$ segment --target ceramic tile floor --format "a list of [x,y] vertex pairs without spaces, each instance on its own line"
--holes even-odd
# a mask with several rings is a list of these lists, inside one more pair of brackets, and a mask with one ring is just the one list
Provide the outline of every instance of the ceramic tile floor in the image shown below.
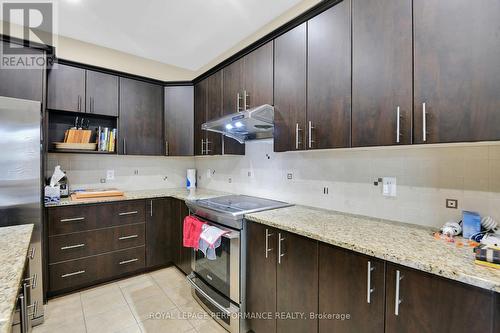
[[190,288],[183,275],[175,266],[103,285],[77,293],[50,300],[45,308],[45,322],[33,329],[33,333],[109,333],[153,333],[172,332],[179,333],[183,332],[196,333],[227,333],[224,329],[214,321],[192,298]]

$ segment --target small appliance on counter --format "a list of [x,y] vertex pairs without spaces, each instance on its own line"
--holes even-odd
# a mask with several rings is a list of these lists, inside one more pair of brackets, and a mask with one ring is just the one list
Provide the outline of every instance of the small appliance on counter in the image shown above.
[[189,190],[196,189],[196,169],[187,169],[186,180],[186,188]]
[[63,171],[64,175],[63,178],[60,179],[58,183],[60,192],[60,197],[68,197],[69,195],[69,184],[66,172]]

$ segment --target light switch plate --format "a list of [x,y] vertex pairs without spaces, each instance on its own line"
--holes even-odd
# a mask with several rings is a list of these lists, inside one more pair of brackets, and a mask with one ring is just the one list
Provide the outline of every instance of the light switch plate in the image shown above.
[[107,170],[106,173],[106,179],[109,180],[114,180],[115,178],[115,170]]
[[395,177],[383,177],[382,182],[382,194],[387,197],[396,197],[397,193],[397,182]]

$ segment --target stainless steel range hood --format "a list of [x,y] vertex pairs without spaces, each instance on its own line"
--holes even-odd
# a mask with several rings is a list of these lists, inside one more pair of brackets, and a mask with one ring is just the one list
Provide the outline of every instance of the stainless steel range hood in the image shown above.
[[241,143],[250,140],[273,138],[274,120],[274,107],[270,105],[266,104],[254,108],[228,115],[206,123],[202,124],[202,129],[205,130],[223,134],[223,135],[234,139]]

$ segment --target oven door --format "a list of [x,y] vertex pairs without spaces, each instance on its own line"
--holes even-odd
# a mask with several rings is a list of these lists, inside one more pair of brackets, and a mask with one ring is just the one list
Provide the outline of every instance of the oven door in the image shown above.
[[240,231],[228,228],[219,224],[201,218],[199,219],[210,225],[229,232],[221,237],[221,245],[215,250],[216,256],[215,260],[208,260],[201,251],[193,250],[193,255],[192,268],[194,272],[213,288],[237,304],[240,304]]

